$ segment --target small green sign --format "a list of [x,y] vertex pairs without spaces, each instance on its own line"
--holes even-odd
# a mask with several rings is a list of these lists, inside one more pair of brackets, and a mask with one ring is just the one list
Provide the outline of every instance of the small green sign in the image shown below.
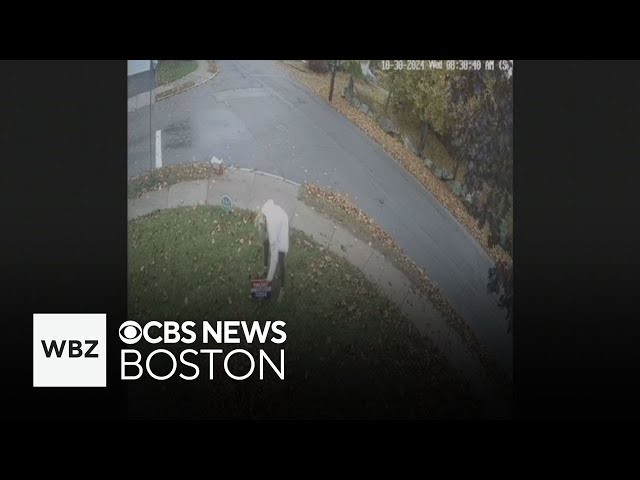
[[226,195],[223,195],[221,199],[221,203],[223,208],[226,212],[230,212],[233,208],[232,203],[232,201],[230,197]]

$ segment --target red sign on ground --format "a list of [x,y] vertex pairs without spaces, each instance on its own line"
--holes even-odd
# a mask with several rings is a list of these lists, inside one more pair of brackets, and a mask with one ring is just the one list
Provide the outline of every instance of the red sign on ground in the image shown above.
[[254,300],[262,300],[271,298],[272,288],[271,282],[264,279],[256,279],[251,281],[251,298]]

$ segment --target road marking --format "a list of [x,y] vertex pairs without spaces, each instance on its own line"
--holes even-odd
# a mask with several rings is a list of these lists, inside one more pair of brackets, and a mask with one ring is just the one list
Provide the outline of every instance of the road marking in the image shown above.
[[156,145],[155,166],[157,168],[161,168],[162,166],[162,159],[161,138],[161,130],[157,130],[156,133],[156,142],[155,147]]
[[256,173],[265,176],[273,178],[293,185],[299,187],[302,185],[298,183],[287,179],[281,176],[261,171],[257,170],[255,170]]
[[261,175],[266,176],[279,180],[297,187],[301,187],[301,184],[285,178],[281,176],[262,171],[252,168],[242,167],[238,167],[230,166],[229,168],[233,169]]

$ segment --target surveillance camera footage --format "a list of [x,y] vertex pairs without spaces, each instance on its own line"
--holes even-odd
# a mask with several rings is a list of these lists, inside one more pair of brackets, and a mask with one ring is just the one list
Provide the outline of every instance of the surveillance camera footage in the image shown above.
[[[632,92],[640,71],[640,62],[615,60],[534,60],[478,59],[479,54],[447,53],[439,60],[416,59],[405,39],[398,50],[373,49],[379,60],[280,60],[274,52],[252,59],[234,53],[217,60],[23,60],[2,62],[5,161],[2,290],[7,301],[2,410],[5,419],[73,419],[214,421],[218,429],[228,420],[277,421],[280,425],[302,421],[376,421],[380,424],[433,427],[443,419],[449,434],[454,421],[638,418],[637,324],[634,320],[638,235],[634,234],[637,148],[632,147],[639,110]],[[307,47],[295,56],[312,55]]]
[[[513,60],[128,60],[128,319],[140,326],[141,341],[123,355],[122,379],[127,381],[130,415],[142,418],[461,418],[510,417],[513,370],[513,226]],[[273,334],[274,321],[282,330],[282,337]]]

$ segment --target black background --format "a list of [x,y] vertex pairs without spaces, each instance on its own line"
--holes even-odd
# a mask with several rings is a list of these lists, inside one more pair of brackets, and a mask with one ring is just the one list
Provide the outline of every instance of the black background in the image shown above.
[[639,418],[640,373],[637,281],[640,263],[638,180],[640,171],[637,126],[640,104],[636,95],[640,63],[636,61],[552,61],[548,62],[518,62],[514,78],[514,136],[515,140],[514,165],[514,371],[516,416],[539,418]]
[[[637,62],[516,61],[514,73],[515,266],[514,351],[515,418],[589,418],[638,417],[639,388],[637,278],[639,265],[637,219],[640,213],[637,145],[631,145],[638,138]],[[4,62],[1,67],[3,159],[0,176],[2,219],[2,273],[3,325],[0,354],[2,369],[2,416],[8,418],[125,418],[127,393],[119,382],[119,358],[108,355],[108,388],[32,388],[32,313],[108,313],[108,344],[117,344],[117,328],[127,317],[126,159],[127,155],[126,60],[114,61],[62,61]]]
[[9,147],[4,156],[2,180],[3,218],[9,218],[3,229],[3,291],[8,292],[3,307],[2,363],[3,403],[2,414],[12,418],[122,418],[126,413],[126,393],[119,381],[119,360],[117,355],[107,355],[108,371],[107,388],[32,388],[32,335],[33,313],[107,313],[107,345],[116,345],[118,325],[126,319],[127,272],[126,171],[127,146],[126,61],[13,61],[3,63],[2,82],[3,136]]

